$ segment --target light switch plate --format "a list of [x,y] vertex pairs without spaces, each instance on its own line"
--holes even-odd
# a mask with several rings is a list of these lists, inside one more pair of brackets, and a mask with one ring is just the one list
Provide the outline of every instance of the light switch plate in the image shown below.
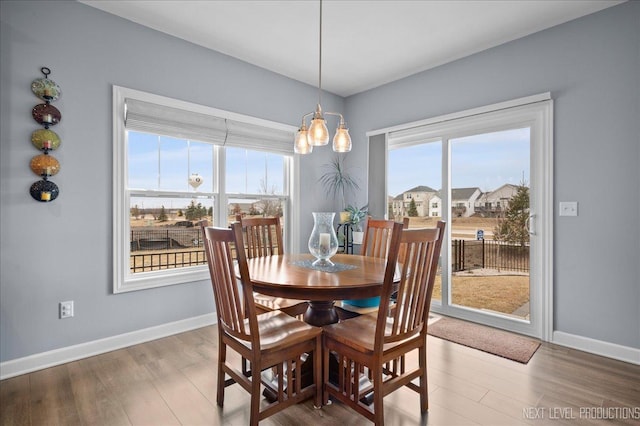
[[578,216],[578,202],[560,202],[559,205],[559,216]]

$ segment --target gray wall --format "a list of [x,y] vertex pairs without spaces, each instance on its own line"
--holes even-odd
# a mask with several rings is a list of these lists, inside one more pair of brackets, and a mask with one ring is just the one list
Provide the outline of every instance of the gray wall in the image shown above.
[[[112,295],[111,172],[111,84],[115,84],[298,126],[301,114],[314,109],[316,89],[74,2],[1,2],[0,7],[1,29],[0,96],[0,362],[212,312],[209,284],[204,282]],[[580,201],[580,217],[555,219],[555,330],[640,349],[640,205],[639,144],[640,4],[633,1],[458,61],[343,100],[329,95],[322,97],[325,110],[344,110],[355,145],[347,160],[365,187],[355,204],[366,203],[367,155],[365,131],[550,90],[555,98],[555,199]],[[38,101],[29,90],[42,65],[52,69],[51,78],[61,86],[64,95],[55,104],[64,116],[55,130],[62,138],[62,147],[53,153],[61,161],[61,172],[52,179],[61,187],[60,199],[48,204],[34,202],[28,195],[28,187],[38,178],[28,169],[29,160],[37,153],[30,143],[30,133],[38,127],[29,112]],[[311,228],[310,211],[336,208],[336,203],[318,195],[316,182],[332,152],[326,148],[301,159],[301,248]],[[70,299],[76,301],[76,318],[57,320],[57,302]]]
[[[209,281],[116,295],[112,294],[112,112],[111,92],[113,84],[297,126],[303,114],[313,110],[317,101],[317,89],[226,56],[163,34],[76,2],[15,2],[2,0],[1,5],[1,62],[0,224],[1,234],[0,297],[0,362],[213,312],[212,296]],[[60,197],[52,203],[38,203],[29,196],[29,186],[38,179],[29,168],[29,160],[38,153],[30,142],[31,132],[40,127],[31,117],[31,109],[40,102],[30,91],[31,81],[42,76],[40,69],[44,65],[52,70],[51,78],[61,86],[63,96],[53,104],[63,113],[61,123],[53,128],[62,138],[61,148],[51,153],[61,162],[61,172],[50,179],[60,186]],[[330,156],[331,148],[302,159],[302,234],[308,236],[312,228],[311,209],[326,210],[332,203],[313,192],[321,164]],[[58,301],[75,300],[74,319],[57,320]],[[323,105],[327,110],[341,111],[345,101],[340,97],[324,95]]]
[[[544,92],[551,92],[554,101],[555,174],[554,197],[554,287],[555,330],[640,349],[640,39],[640,2],[629,2],[457,61],[348,98],[346,112],[357,149],[366,143],[365,132],[403,123]],[[579,217],[557,217],[558,201],[579,201]],[[363,163],[367,158],[358,156]]]

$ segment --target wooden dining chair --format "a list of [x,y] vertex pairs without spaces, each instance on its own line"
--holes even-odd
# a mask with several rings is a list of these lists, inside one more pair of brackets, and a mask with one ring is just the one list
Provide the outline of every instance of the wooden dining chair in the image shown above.
[[[365,224],[363,242],[361,246],[361,255],[368,256],[387,259],[395,222],[394,220],[374,219],[369,216]],[[342,302],[338,308],[339,317],[343,320],[349,319],[359,315],[375,312],[378,306],[366,307],[359,306],[358,301],[354,303],[347,300]],[[409,217],[404,217],[402,224],[402,228],[407,229],[409,225]]]
[[[247,258],[275,255],[284,253],[284,248],[281,228],[279,218],[272,217],[268,218],[242,218],[240,214],[235,216],[236,222],[241,224],[243,232],[243,240],[245,247],[245,251]],[[254,293],[254,300],[259,313],[268,312],[274,310],[281,310],[289,315],[301,318],[308,306],[307,302],[299,300],[274,297],[256,293]],[[209,226],[207,219],[199,222],[204,234],[204,228]]]
[[[264,257],[273,255],[284,254],[284,248],[282,232],[279,217],[266,217],[246,218],[238,215],[235,220],[241,224],[243,233],[246,253],[248,258]],[[274,297],[257,293],[255,293],[254,298],[259,313],[268,312],[274,310],[280,310],[292,316],[301,316],[307,309],[308,305],[306,301]]]
[[[420,408],[423,414],[428,408],[427,371],[427,327],[431,299],[445,227],[445,222],[438,222],[437,228],[427,228],[402,230],[402,223],[395,224],[385,273],[380,306],[388,306],[394,286],[394,277],[396,267],[400,268],[400,278],[395,309],[379,309],[376,315],[364,315],[345,321],[323,327],[323,401],[328,403],[329,395],[342,402],[378,425],[384,425],[383,397],[404,385],[420,394]],[[388,368],[391,362],[414,350],[418,350],[418,365],[413,368]],[[337,358],[338,376],[331,379],[328,368],[331,357]],[[372,382],[365,388],[361,388],[360,374],[366,374]],[[373,391],[372,405],[368,405],[364,397]],[[419,385],[411,382],[419,377]]]
[[[250,412],[250,425],[257,425],[259,421],[294,404],[315,396],[315,406],[321,407],[321,328],[315,327],[277,310],[261,314],[257,313],[252,285],[248,269],[240,224],[233,223],[231,229],[208,227],[204,229],[205,250],[210,273],[216,307],[218,333],[217,404],[223,407],[225,388],[237,382],[251,395]],[[251,372],[249,377],[235,367],[227,356],[228,347],[250,362]],[[302,388],[302,362],[313,352],[313,383]],[[276,395],[275,401],[261,405],[261,390],[263,385]],[[273,368],[277,373],[277,386],[271,381],[262,379],[262,371]],[[239,272],[242,287],[237,285],[236,266]]]

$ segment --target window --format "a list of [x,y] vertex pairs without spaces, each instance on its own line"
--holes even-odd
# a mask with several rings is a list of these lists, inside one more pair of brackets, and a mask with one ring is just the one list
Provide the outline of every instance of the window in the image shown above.
[[293,241],[291,206],[294,198],[291,182],[296,163],[293,154],[294,127],[114,86],[114,208],[114,293],[208,279],[199,221],[205,219],[215,226],[226,226],[237,215],[281,215],[287,245]]
[[128,162],[125,192],[129,199],[129,264],[132,277],[141,276],[146,272],[174,269],[179,270],[206,264],[202,243],[203,239],[197,221],[205,219],[213,224],[214,201],[217,195],[213,190],[213,162],[215,151],[212,144],[128,130],[126,155]]

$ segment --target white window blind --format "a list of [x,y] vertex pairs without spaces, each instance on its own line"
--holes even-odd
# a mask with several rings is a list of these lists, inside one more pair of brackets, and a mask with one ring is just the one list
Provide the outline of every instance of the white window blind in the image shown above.
[[293,144],[295,133],[288,129],[260,125],[184,109],[180,109],[137,99],[125,98],[125,129],[154,133],[168,136],[213,143],[218,145],[237,146],[255,150],[261,150],[289,155],[293,153]]
[[290,155],[294,153],[293,144],[295,137],[295,133],[290,131],[267,127],[228,119],[226,122],[227,128],[227,135],[225,145],[230,146],[242,147],[248,149],[266,151]]

